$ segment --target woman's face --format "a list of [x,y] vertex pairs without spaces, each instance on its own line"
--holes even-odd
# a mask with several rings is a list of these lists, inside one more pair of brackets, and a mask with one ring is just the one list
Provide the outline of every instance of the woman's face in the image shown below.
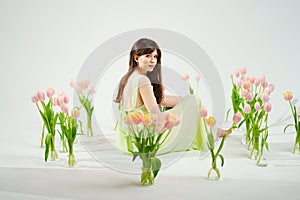
[[154,71],[153,70],[157,63],[157,59],[158,55],[156,48],[152,53],[148,54],[140,55],[142,56],[136,56],[135,59],[136,63],[137,61],[138,67],[139,71],[145,74],[148,72]]

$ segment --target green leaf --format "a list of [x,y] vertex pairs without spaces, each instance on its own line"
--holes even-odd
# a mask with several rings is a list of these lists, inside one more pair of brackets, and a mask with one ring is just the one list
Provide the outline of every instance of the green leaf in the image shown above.
[[137,157],[138,157],[139,153],[133,153],[132,152],[133,156],[132,162],[134,162]]
[[221,161],[221,165],[223,168],[224,162],[224,158],[221,154],[217,155],[220,157]]
[[229,108],[226,113],[226,117],[225,121],[227,122],[228,121],[228,117],[231,110],[231,108]]
[[295,126],[294,127],[296,126],[293,124],[287,124],[289,125],[285,126],[284,131],[284,133],[286,133],[286,129],[291,126]]
[[45,147],[46,145],[45,150],[45,162],[47,162],[48,157],[49,153],[49,149],[51,144],[52,137],[51,134],[47,134],[45,141]]
[[241,126],[245,121],[245,119],[243,120],[238,124],[238,128],[242,127]]
[[190,86],[189,89],[191,95],[194,94],[193,88]]
[[265,146],[268,151],[269,151],[269,146],[266,140],[265,142]]
[[214,148],[214,138],[212,134],[210,132],[208,135],[208,139],[209,145],[213,150]]
[[151,161],[152,169],[154,177],[156,177],[161,167],[161,163],[160,159],[159,159],[155,157],[151,157]]

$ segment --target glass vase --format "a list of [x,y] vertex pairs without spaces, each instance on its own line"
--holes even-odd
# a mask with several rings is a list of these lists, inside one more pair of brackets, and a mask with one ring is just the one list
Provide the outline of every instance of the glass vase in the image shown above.
[[296,141],[293,148],[292,152],[295,154],[296,154],[300,155],[300,144],[298,143],[296,142],[298,141]]
[[151,160],[152,159],[148,157],[144,157],[143,159],[142,157],[142,164],[143,162],[142,170],[141,179],[141,183],[143,186],[147,186],[155,184],[154,183],[154,175],[152,169]]
[[221,178],[219,170],[220,169],[212,167],[208,172],[208,180],[211,181],[216,181],[220,180],[220,176]]
[[73,142],[69,141],[68,143],[69,147],[69,151],[66,161],[65,165],[68,167],[75,167],[77,165],[77,161],[73,152]]
[[74,154],[68,154],[66,159],[65,162],[65,166],[69,168],[72,168],[77,166],[77,160]]
[[267,160],[266,154],[264,150],[263,152],[262,150],[258,153],[257,164],[256,162],[257,166],[263,167],[266,167],[268,165]]

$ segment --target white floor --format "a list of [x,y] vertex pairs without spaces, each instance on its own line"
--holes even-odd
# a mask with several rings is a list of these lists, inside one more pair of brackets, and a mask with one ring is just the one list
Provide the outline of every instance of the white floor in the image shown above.
[[[110,139],[97,137],[87,139],[93,142],[98,148],[98,153],[102,153],[104,164],[96,160],[100,154],[93,153],[92,155],[86,151],[85,147],[80,143],[87,138],[81,138],[75,145],[75,152],[78,159],[78,166],[72,169],[64,167],[66,153],[59,153],[60,160],[44,163],[43,158],[44,149],[39,147],[39,141],[40,133],[24,132],[21,140],[16,137],[21,133],[2,134],[0,140],[0,199],[28,199],[32,200],[39,199],[139,199],[241,199],[289,199],[299,199],[300,193],[300,155],[295,155],[291,153],[294,138],[294,134],[282,135],[269,135],[269,141],[270,151],[267,156],[268,167],[259,167],[255,165],[255,161],[248,158],[249,152],[241,142],[244,135],[237,132],[233,134],[227,139],[223,152],[225,159],[225,166],[221,169],[222,180],[214,182],[208,181],[206,177],[210,162],[210,157],[195,151],[162,156],[163,168],[156,179],[154,186],[142,187],[139,183],[139,173],[140,165],[139,161],[133,163],[130,158],[112,149],[106,143],[113,140],[113,131]],[[61,149],[58,143],[56,148]]]

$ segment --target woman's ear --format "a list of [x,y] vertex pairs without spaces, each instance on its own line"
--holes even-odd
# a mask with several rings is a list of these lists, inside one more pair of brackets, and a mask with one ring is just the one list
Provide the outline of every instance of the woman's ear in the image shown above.
[[134,59],[138,64],[138,60],[139,56],[135,55],[134,58]]

